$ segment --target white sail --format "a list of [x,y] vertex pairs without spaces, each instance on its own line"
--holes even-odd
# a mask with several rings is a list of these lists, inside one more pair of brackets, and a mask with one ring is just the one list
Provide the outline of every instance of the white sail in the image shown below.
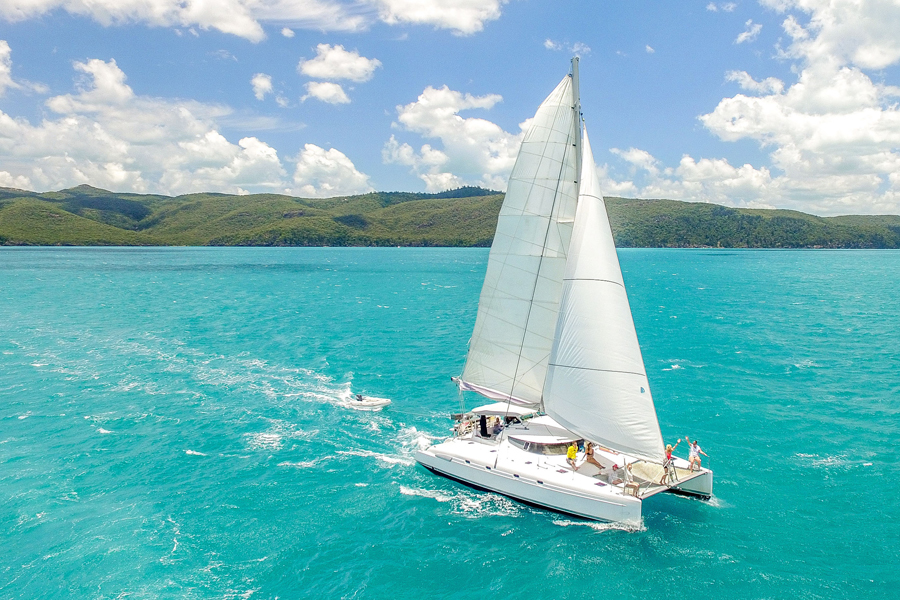
[[540,106],[523,141],[511,175],[495,233],[466,364],[460,382],[461,388],[474,390],[495,399],[508,399],[521,404],[539,405],[557,320],[563,278],[577,200],[575,142],[579,133],[571,77],[567,76]]
[[662,462],[664,455],[662,439],[605,206],[601,193],[586,132],[583,138],[582,180],[555,336],[544,392],[544,408],[555,420],[577,434],[615,450],[656,462]]

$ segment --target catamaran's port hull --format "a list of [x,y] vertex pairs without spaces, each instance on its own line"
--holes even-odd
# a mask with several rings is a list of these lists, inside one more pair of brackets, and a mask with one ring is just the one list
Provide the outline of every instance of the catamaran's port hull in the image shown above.
[[642,502],[640,499],[624,495],[608,498],[592,497],[548,483],[521,477],[486,466],[466,462],[456,458],[439,456],[426,450],[418,450],[415,456],[416,460],[428,470],[473,487],[501,494],[524,503],[591,520],[607,522],[640,522]]

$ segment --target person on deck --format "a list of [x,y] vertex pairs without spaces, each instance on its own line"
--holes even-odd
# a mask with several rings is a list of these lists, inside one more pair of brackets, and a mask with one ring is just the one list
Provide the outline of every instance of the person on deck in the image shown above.
[[623,482],[620,469],[618,465],[614,464],[610,470],[608,477],[608,481],[610,485],[617,485]]
[[577,451],[578,451],[576,442],[573,440],[567,450],[567,456],[566,461],[572,468],[574,472],[578,470],[576,463]]
[[593,445],[590,441],[585,441],[585,461],[594,465],[599,469],[602,470],[603,466],[595,459],[594,454],[594,450]]
[[709,456],[699,448],[697,439],[691,442],[687,435],[684,439],[689,442],[690,447],[689,452],[690,470],[693,471],[695,463],[698,469],[702,469],[701,460],[700,455]]
[[666,445],[665,454],[665,459],[663,465],[663,473],[659,485],[666,485],[666,481],[670,474],[674,475],[674,464],[672,454],[675,449],[680,443],[680,438],[673,447],[671,444]]

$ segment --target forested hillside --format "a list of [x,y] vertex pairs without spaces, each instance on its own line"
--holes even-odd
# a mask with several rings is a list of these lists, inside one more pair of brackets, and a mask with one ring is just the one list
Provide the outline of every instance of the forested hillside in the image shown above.
[[[263,246],[490,246],[503,195],[478,188],[464,188],[438,194],[410,193],[376,193],[326,199],[306,199],[274,194],[234,195],[203,193],[175,197],[116,193],[85,186],[55,192],[37,193],[0,187],[0,245],[240,245]],[[713,204],[674,201],[607,198],[607,206],[618,247],[871,248],[900,248],[900,216],[862,216],[820,217],[787,210],[734,209]]]

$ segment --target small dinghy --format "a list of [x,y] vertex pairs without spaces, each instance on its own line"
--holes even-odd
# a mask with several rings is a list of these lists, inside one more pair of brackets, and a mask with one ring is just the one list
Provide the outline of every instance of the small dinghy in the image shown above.
[[344,403],[345,405],[356,410],[380,410],[391,403],[391,399],[369,396],[365,396],[361,394],[356,394]]

